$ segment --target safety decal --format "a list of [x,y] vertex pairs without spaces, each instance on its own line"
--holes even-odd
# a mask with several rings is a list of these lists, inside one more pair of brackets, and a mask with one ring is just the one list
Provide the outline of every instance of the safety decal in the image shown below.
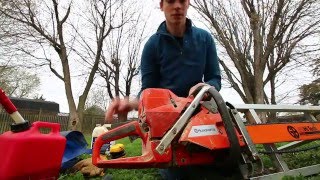
[[188,137],[198,137],[202,136],[215,135],[219,134],[219,132],[216,126],[214,125],[201,125],[197,126],[192,126],[191,131],[189,133]]
[[300,137],[299,133],[295,128],[291,126],[287,126],[287,129],[290,135],[295,138],[298,139]]
[[287,126],[287,129],[290,135],[295,138],[297,139],[301,136],[305,136],[309,135],[320,134],[320,131],[314,126],[303,126],[294,128],[293,126]]
[[302,135],[307,135],[320,134],[320,131],[314,126],[301,126],[303,127],[299,127],[298,130],[299,134]]

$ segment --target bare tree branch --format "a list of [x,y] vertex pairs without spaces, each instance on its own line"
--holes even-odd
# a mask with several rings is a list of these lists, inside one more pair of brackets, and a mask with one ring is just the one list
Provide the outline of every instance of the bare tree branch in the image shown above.
[[[270,90],[271,97],[275,97],[276,92],[273,88],[277,86],[273,82],[279,74],[281,70],[287,68],[290,63],[295,62],[297,66],[300,66],[299,61],[305,65],[309,62],[318,57],[320,45],[312,42],[308,49],[304,47],[310,38],[319,36],[320,24],[320,15],[316,9],[320,7],[320,2],[315,0],[271,0],[267,1],[251,0],[241,0],[240,2],[229,0],[224,1],[204,0],[194,0],[193,6],[199,13],[209,27],[223,49],[229,56],[223,59],[230,59],[236,69],[237,72],[231,74],[231,69],[223,63],[221,64],[233,88],[237,91],[243,100],[248,103],[256,103],[273,102],[267,101],[265,85],[269,83],[273,84]],[[235,81],[236,74],[240,82]]]

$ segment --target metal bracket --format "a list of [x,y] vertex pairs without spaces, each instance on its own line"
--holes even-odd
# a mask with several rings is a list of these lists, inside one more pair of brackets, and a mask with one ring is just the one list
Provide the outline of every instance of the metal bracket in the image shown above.
[[241,118],[236,109],[231,109],[231,114],[234,120],[237,125],[238,128],[244,139],[245,143],[246,143],[248,148],[251,153],[252,158],[255,160],[259,159],[258,154],[258,152],[256,148],[249,135],[248,131],[247,131],[245,126],[241,119]]
[[204,95],[211,87],[212,86],[204,86],[196,96],[192,102],[190,104],[186,110],[182,115],[176,122],[173,126],[165,135],[161,140],[157,147],[156,146],[156,150],[159,154],[163,154],[172,141],[179,133],[186,124],[193,113],[199,104],[202,99]]

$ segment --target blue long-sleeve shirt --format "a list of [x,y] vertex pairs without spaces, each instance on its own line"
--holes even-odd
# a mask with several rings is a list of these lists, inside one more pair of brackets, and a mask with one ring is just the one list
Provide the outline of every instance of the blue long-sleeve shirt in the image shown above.
[[187,19],[187,27],[184,36],[180,40],[173,36],[167,31],[165,21],[160,25],[156,33],[150,37],[144,47],[141,60],[141,65],[142,87],[140,92],[147,88],[164,88],[169,89],[178,96],[182,97],[186,97],[191,87],[200,82],[204,82],[214,87],[219,91],[221,87],[221,75],[217,55],[215,44],[210,34],[205,30],[192,26],[191,20]]

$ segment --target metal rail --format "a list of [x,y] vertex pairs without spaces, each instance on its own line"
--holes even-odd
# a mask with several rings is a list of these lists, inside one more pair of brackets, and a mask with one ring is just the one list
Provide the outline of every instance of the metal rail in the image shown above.
[[252,109],[257,112],[307,112],[316,111],[320,111],[320,106],[313,106],[301,105],[297,106],[293,105],[276,105],[258,104],[237,104],[233,106],[240,112],[245,112],[251,109]]
[[264,175],[262,176],[258,176],[250,178],[250,180],[271,180],[280,179],[284,176],[297,176],[301,175],[304,176],[308,176],[320,173],[320,164],[315,165],[309,166],[308,166],[300,168],[287,171]]
[[[256,112],[302,112],[307,119],[314,122],[317,121],[315,117],[310,112],[320,111],[320,106],[315,106],[301,105],[297,106],[293,105],[277,105],[255,104],[238,104],[234,106],[237,111],[243,113],[249,113],[257,124],[263,123]],[[320,164],[290,170],[287,165],[283,160],[280,154],[271,154],[270,156],[274,164],[280,172],[271,174],[254,177],[249,178],[252,179],[279,179],[286,175],[299,175],[308,176],[320,173]],[[298,142],[293,142],[278,148],[273,144],[264,144],[265,149],[273,151],[281,150],[293,148],[313,141],[296,141]],[[254,147],[248,148],[255,156],[256,152]],[[239,127],[243,131],[247,131],[243,127]],[[239,119],[238,115],[233,114],[233,116]],[[251,146],[250,142],[252,141],[248,141]]]

